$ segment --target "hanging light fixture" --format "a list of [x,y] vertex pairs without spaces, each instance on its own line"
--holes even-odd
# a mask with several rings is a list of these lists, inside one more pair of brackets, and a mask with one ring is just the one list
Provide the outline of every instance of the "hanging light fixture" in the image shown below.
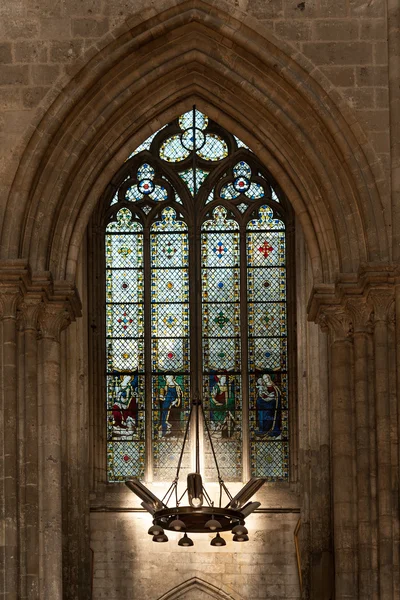
[[[246,517],[260,506],[260,502],[248,502],[251,498],[265,482],[265,478],[253,478],[233,497],[227,488],[221,476],[210,432],[204,412],[201,400],[197,394],[192,400],[191,409],[184,436],[175,478],[161,501],[137,479],[133,478],[126,481],[126,485],[142,500],[141,505],[153,516],[153,524],[148,533],[153,536],[153,542],[164,542],[169,541],[163,530],[184,531],[184,536],[179,540],[178,545],[183,546],[193,546],[193,541],[188,537],[187,533],[208,533],[217,531],[216,535],[211,542],[211,546],[222,546],[226,544],[225,540],[220,536],[220,531],[230,531],[234,534],[233,541],[248,541],[247,530],[244,526]],[[203,484],[200,472],[200,442],[199,427],[200,417],[203,421],[216,467],[219,486],[219,506],[215,507]],[[187,475],[187,486],[185,492],[179,498],[177,488],[182,461],[191,423],[194,423],[195,437],[195,472]],[[190,138],[192,143],[194,188],[196,194],[196,176],[195,159],[197,150],[196,145],[199,131],[196,127],[196,107],[193,106],[192,130]],[[229,501],[226,507],[222,507],[222,496],[224,492],[227,496]],[[187,492],[189,506],[181,506],[181,502]],[[168,504],[175,495],[175,506],[169,509]]]
[[[260,502],[248,502],[264,483],[265,478],[252,478],[233,498],[222,479],[211,435],[200,398],[195,396],[192,401],[191,409],[185,432],[175,477],[162,500],[158,498],[136,478],[131,478],[124,483],[142,500],[141,505],[153,516],[153,523],[148,532],[152,536],[153,541],[159,543],[168,542],[168,537],[163,530],[179,531],[185,534],[179,541],[177,545],[186,547],[193,546],[193,540],[188,537],[188,533],[207,533],[216,532],[216,536],[211,541],[211,545],[217,547],[226,545],[226,541],[219,535],[221,531],[233,531],[233,541],[240,542],[248,541],[248,532],[245,526],[245,519],[260,506]],[[219,486],[219,505],[215,506],[204,486],[200,472],[200,419],[202,419],[209,442],[216,469]],[[185,448],[189,435],[191,424],[194,428],[196,453],[195,458],[196,471],[187,475],[187,487],[182,495],[178,497],[178,482]],[[222,498],[224,492],[230,501],[224,508],[222,505]],[[182,505],[182,501],[187,493],[188,505]],[[175,501],[173,507],[168,506],[173,496]]]

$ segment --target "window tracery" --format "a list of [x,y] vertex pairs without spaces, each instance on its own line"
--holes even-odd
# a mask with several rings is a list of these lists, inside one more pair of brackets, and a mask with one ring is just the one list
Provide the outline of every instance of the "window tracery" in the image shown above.
[[[152,470],[156,480],[171,479],[180,452],[183,434],[189,413],[191,393],[201,393],[223,477],[228,480],[241,480],[245,440],[250,442],[251,473],[274,480],[288,480],[289,453],[287,348],[287,303],[285,201],[277,186],[248,147],[201,112],[193,109],[158,131],[132,153],[107,190],[105,215],[106,287],[107,407],[108,480],[118,481],[134,476],[144,477],[146,469]],[[146,443],[146,433],[151,432],[151,443]]]

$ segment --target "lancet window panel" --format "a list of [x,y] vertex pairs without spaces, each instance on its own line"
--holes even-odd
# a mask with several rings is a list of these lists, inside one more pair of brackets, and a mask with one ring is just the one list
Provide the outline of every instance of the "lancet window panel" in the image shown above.
[[[173,479],[189,415],[193,395],[201,395],[206,420],[223,479],[236,482],[253,474],[277,481],[289,479],[289,391],[287,319],[287,243],[286,212],[291,210],[279,188],[246,145],[199,110],[193,108],[159,130],[132,152],[106,190],[104,206],[105,241],[107,404],[107,464],[109,481],[121,481],[130,476],[151,477],[160,481]],[[216,479],[211,449],[205,441],[203,450],[204,472],[208,479]],[[190,443],[183,458],[183,469],[191,469]]]

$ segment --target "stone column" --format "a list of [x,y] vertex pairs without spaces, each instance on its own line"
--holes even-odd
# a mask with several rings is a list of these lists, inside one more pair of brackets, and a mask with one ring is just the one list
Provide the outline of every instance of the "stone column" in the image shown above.
[[35,600],[39,598],[39,528],[38,451],[38,431],[37,362],[38,357],[37,338],[38,317],[42,305],[40,299],[33,299],[25,298],[19,313],[20,329],[23,339],[23,353],[22,357],[23,375],[23,392],[20,398],[20,432],[21,454],[21,474],[23,474],[23,485],[20,490],[20,503],[23,516],[23,530],[21,534],[21,542],[24,561],[24,571],[21,583],[21,597]]
[[394,299],[392,289],[373,289],[369,294],[369,300],[374,311],[374,330],[373,334],[375,371],[375,404],[376,426],[377,462],[377,491],[378,513],[379,585],[380,598],[386,600],[392,600],[393,596],[393,533],[391,460],[391,423],[389,385],[388,325],[389,309]]
[[377,526],[371,520],[370,437],[369,372],[371,359],[370,352],[370,339],[372,330],[371,315],[371,309],[364,298],[347,300],[347,308],[351,316],[353,327],[354,369],[355,434],[356,438],[357,496],[358,527],[357,531],[358,541],[359,597],[365,600],[373,599],[372,575],[373,566],[372,561],[372,529]]
[[62,600],[63,595],[62,574],[62,426],[61,418],[60,339],[61,330],[69,324],[69,314],[61,303],[48,303],[42,313],[40,319],[39,364],[39,399],[38,403],[39,419],[40,508],[40,597],[55,600]]
[[352,395],[353,379],[353,353],[349,313],[339,306],[321,306],[319,321],[323,329],[329,329],[331,346],[330,393],[331,415],[331,443],[333,520],[335,567],[335,600],[353,600],[358,597],[356,531],[355,473],[353,407]]
[[18,365],[17,342],[17,307],[21,297],[18,287],[14,288],[0,289],[0,311],[2,326],[2,371],[1,376],[3,388],[2,408],[3,416],[2,430],[3,434],[4,461],[3,470],[3,488],[1,492],[3,507],[2,540],[4,579],[4,599],[13,600],[19,598],[19,530],[18,507],[18,447],[17,443],[18,431]]

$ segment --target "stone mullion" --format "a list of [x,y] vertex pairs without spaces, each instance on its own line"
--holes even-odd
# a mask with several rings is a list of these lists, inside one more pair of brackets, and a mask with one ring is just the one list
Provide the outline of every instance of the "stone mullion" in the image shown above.
[[378,487],[377,491],[378,513],[379,587],[380,597],[389,600],[393,599],[393,555],[392,506],[391,449],[390,429],[391,425],[390,418],[389,377],[388,332],[388,309],[392,299],[391,294],[386,290],[370,292],[370,299],[374,308],[374,330],[375,390],[376,429],[377,439],[377,481]]
[[40,324],[41,337],[39,342],[40,352],[39,411],[39,441],[40,463],[40,530],[41,562],[40,566],[41,578],[40,586],[41,597],[56,600],[62,600],[63,594],[62,567],[62,446],[61,397],[61,358],[60,335],[61,329],[68,323],[66,312],[61,305],[47,307],[41,319]]
[[349,337],[349,321],[347,316],[340,307],[333,307],[323,310],[323,324],[328,325],[331,336],[331,446],[332,465],[333,519],[335,564],[335,600],[347,600],[358,597],[357,580],[357,561],[355,545],[355,526],[354,453],[353,408],[352,404],[353,370],[353,352],[352,343]]
[[19,533],[18,504],[19,500],[18,485],[18,446],[17,442],[18,430],[18,367],[17,344],[17,306],[20,296],[18,291],[4,292],[0,297],[0,305],[2,321],[3,345],[2,362],[3,400],[3,447],[4,451],[3,486],[3,530],[6,543],[4,547],[4,574],[3,589],[4,597],[8,600],[20,598],[19,590],[20,586],[19,577]]
[[371,573],[372,566],[371,551],[372,542],[371,537],[371,505],[370,464],[370,430],[368,376],[370,357],[370,337],[369,324],[370,310],[364,300],[350,300],[347,305],[352,317],[354,331],[353,335],[354,357],[354,380],[355,414],[356,452],[357,477],[358,537],[359,597],[367,600],[372,598]]

